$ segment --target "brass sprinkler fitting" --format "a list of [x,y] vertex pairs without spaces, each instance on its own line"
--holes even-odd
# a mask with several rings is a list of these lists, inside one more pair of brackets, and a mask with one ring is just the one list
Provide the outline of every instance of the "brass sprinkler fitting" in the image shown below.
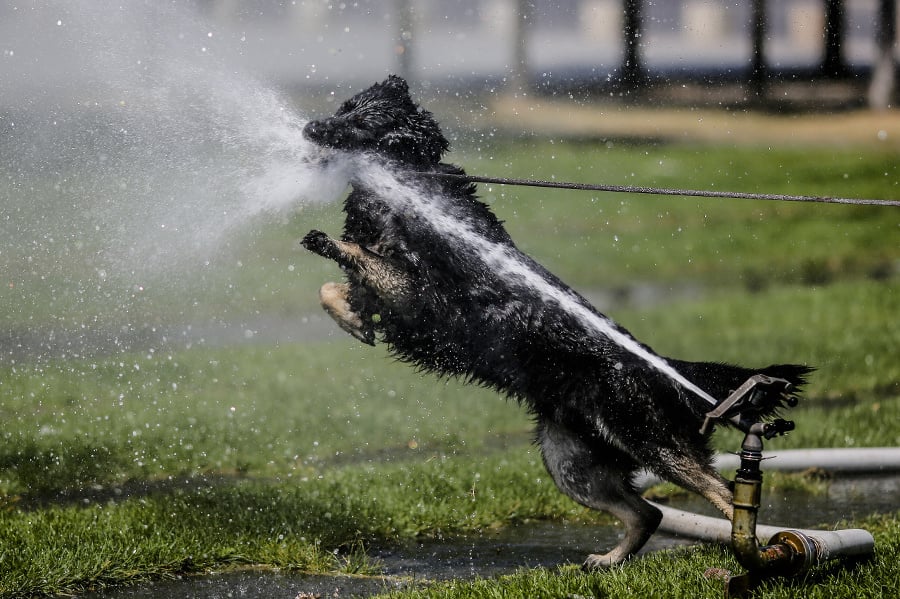
[[763,578],[775,576],[795,576],[808,571],[817,564],[834,558],[870,556],[874,549],[874,539],[868,531],[857,529],[830,531],[812,531],[784,530],[773,535],[766,545],[760,545],[756,535],[758,513],[761,501],[763,438],[770,439],[794,429],[794,422],[778,419],[768,423],[757,422],[754,404],[757,387],[779,388],[783,394],[790,390],[790,383],[785,380],[758,374],[751,377],[728,397],[707,414],[700,433],[709,432],[716,422],[727,420],[745,432],[740,454],[740,464],[734,483],[731,541],[737,560],[748,572],[727,578],[726,597],[738,597],[747,594]]
[[739,563],[747,569],[746,574],[731,576],[727,579],[726,597],[738,597],[748,594],[763,578],[775,576],[796,576],[807,572],[817,564],[833,558],[869,556],[874,550],[874,540],[868,531],[856,529],[823,532],[813,535],[797,530],[786,530],[778,532],[770,538],[766,545],[760,545],[756,535],[757,516],[760,505],[762,476],[759,466],[762,459],[762,437],[770,438],[793,429],[793,422],[776,421],[768,424],[756,423],[750,426],[745,437],[740,455],[741,463],[736,475],[733,502],[734,511],[731,536],[732,546]]

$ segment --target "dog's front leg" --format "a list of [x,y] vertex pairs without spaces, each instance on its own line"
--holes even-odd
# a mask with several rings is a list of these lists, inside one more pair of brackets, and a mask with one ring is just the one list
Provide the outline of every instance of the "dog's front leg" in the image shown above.
[[330,282],[321,287],[319,293],[320,301],[323,308],[339,325],[342,329],[361,341],[369,345],[375,345],[375,333],[373,323],[352,310],[349,298],[350,288],[348,284],[341,284]]
[[[335,261],[344,269],[354,271],[361,279],[363,284],[370,288],[380,297],[390,303],[397,303],[406,299],[412,286],[409,276],[390,262],[377,254],[356,244],[336,240],[319,231],[311,231],[301,242],[304,247],[317,254]],[[375,343],[375,328],[372,320],[354,311],[350,299],[350,285],[346,283],[340,284],[331,282],[323,285],[319,292],[321,304],[326,312],[346,331],[359,340],[370,345]]]
[[412,281],[408,274],[384,257],[358,244],[337,240],[320,231],[312,230],[300,242],[305,248],[321,256],[334,260],[343,268],[357,273],[362,279],[365,285],[371,289],[380,297],[390,303],[401,303],[408,300],[412,286]]

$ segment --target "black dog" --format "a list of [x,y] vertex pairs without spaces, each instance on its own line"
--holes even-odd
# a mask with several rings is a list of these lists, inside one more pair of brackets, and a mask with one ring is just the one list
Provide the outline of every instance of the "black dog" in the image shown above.
[[[331,118],[307,123],[304,136],[317,144],[339,150],[367,152],[391,166],[406,184],[418,186],[431,205],[482,241],[475,245],[439,229],[439,221],[407,209],[357,181],[345,202],[346,222],[341,241],[314,230],[301,242],[307,249],[337,262],[346,271],[347,283],[323,285],[320,293],[323,306],[341,327],[365,343],[373,344],[378,335],[400,359],[432,371],[489,386],[521,401],[535,417],[544,463],[560,490],[582,505],[614,514],[628,529],[622,541],[607,554],[589,556],[584,567],[593,568],[619,563],[639,550],[660,523],[661,513],[634,490],[633,475],[643,468],[705,497],[730,518],[732,513],[730,486],[710,465],[709,435],[698,431],[710,404],[638,356],[641,351],[656,356],[541,266],[519,251],[495,215],[475,197],[475,186],[457,179],[434,177],[433,173],[462,174],[461,168],[439,162],[449,145],[432,115],[412,102],[405,80],[393,76],[346,101]],[[754,370],[721,364],[665,361],[689,381],[720,401],[756,372],[785,379],[798,389],[811,368],[785,364]],[[796,397],[779,386],[754,398],[757,416],[765,417]],[[518,273],[508,274],[478,248],[497,250]],[[613,334],[600,333],[585,314],[610,326]],[[631,350],[623,347],[622,338],[630,342]]]

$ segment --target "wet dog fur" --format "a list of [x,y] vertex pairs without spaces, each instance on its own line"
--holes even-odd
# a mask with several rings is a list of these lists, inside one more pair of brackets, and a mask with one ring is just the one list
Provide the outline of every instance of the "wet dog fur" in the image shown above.
[[[502,275],[469,246],[404,212],[373,190],[355,182],[345,202],[346,223],[340,240],[313,230],[301,242],[307,249],[340,264],[347,281],[323,285],[320,296],[323,307],[342,328],[367,345],[382,340],[398,358],[422,369],[491,387],[523,404],[536,420],[536,436],[546,468],[561,491],[582,505],[614,514],[627,531],[619,544],[606,553],[588,555],[584,565],[590,569],[618,564],[638,551],[657,528],[662,514],[640,496],[632,481],[642,468],[706,498],[730,519],[732,495],[728,483],[712,468],[709,436],[698,431],[710,405],[606,337],[586,327],[583,322],[517,278]],[[496,216],[476,197],[474,184],[425,176],[421,173],[463,173],[459,167],[440,162],[449,145],[433,116],[412,102],[405,80],[392,75],[343,103],[332,117],[307,123],[303,134],[313,143],[337,150],[368,153],[390,165],[408,183],[420,186],[440,210],[508,253],[554,288],[575,297],[581,305],[599,315],[593,307],[543,267],[519,251]],[[797,392],[811,368],[797,365],[776,365],[754,370],[720,363],[667,359],[668,363],[700,388],[721,401],[753,374],[760,373],[789,380]],[[794,397],[775,390],[758,401],[759,416],[769,416]]]

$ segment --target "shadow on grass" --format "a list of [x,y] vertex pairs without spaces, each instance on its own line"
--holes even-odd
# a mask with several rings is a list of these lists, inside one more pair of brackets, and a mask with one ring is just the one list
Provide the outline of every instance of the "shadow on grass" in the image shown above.
[[[135,522],[169,521],[175,514],[180,528],[201,530],[215,528],[214,537],[274,540],[293,537],[315,539],[325,546],[350,550],[360,541],[385,537],[378,523],[390,520],[386,514],[374,513],[372,505],[366,505],[356,497],[349,497],[341,485],[321,482],[292,484],[284,484],[272,479],[258,479],[235,474],[220,474],[189,476],[173,476],[157,480],[136,480],[104,486],[95,483],[88,487],[63,490],[52,487],[53,483],[81,481],[69,472],[62,478],[46,478],[30,493],[7,498],[7,506],[23,512],[35,512],[76,507],[101,509],[113,505],[131,506],[143,513],[135,517]],[[95,467],[79,472],[96,480]],[[102,468],[102,462],[97,462],[96,469]],[[41,455],[40,464],[48,458]]]
[[17,481],[19,487],[29,489],[29,496],[36,500],[42,499],[45,504],[50,497],[63,494],[65,489],[78,489],[108,480],[125,466],[124,460],[114,449],[107,446],[87,444],[76,440],[64,442],[55,447],[42,446],[30,439],[15,447],[7,447],[6,451],[0,454],[0,472],[9,472]]
[[[281,479],[254,476],[243,471],[170,474],[162,478],[133,478],[122,481],[122,473],[132,470],[120,448],[87,444],[76,441],[66,441],[50,448],[29,440],[15,449],[7,448],[6,452],[0,451],[0,473],[7,473],[16,479],[15,488],[28,490],[13,495],[17,507],[27,511],[56,506],[91,505],[194,490],[227,487],[249,482],[277,485]],[[476,454],[480,458],[504,452],[513,447],[530,445],[532,434],[529,430],[503,434],[495,434],[476,444],[453,438],[346,452],[340,452],[324,457],[311,457],[303,462],[310,472],[350,466],[396,465],[410,462],[419,463],[436,456],[451,455],[457,457]]]

